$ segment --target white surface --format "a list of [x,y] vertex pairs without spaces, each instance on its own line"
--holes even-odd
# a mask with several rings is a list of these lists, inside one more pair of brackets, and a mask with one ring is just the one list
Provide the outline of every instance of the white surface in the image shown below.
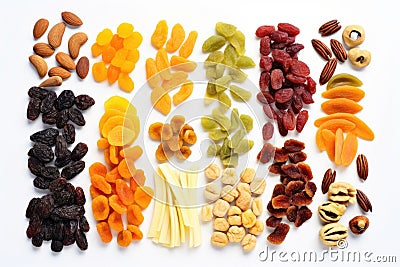
[[[32,178],[27,169],[27,152],[30,146],[29,135],[43,127],[40,120],[30,124],[26,118],[27,90],[39,81],[28,60],[33,45],[32,30],[34,22],[41,17],[49,19],[51,25],[59,21],[61,12],[67,10],[75,12],[83,19],[84,25],[79,29],[89,34],[89,42],[81,49],[81,55],[87,55],[93,64],[90,48],[98,32],[107,27],[115,31],[120,22],[131,22],[142,33],[144,40],[140,48],[141,56],[133,73],[136,89],[132,94],[125,94],[115,86],[95,83],[90,73],[84,82],[78,81],[75,73],[58,91],[71,88],[76,94],[87,93],[95,98],[97,104],[84,114],[88,124],[77,132],[77,141],[88,142],[90,151],[84,159],[88,166],[95,161],[103,161],[103,155],[95,149],[98,136],[97,123],[102,113],[104,100],[117,93],[131,99],[145,81],[144,62],[147,57],[154,57],[155,49],[151,47],[149,39],[159,19],[166,19],[170,27],[179,21],[187,31],[197,30],[199,34],[198,41],[191,59],[199,61],[206,59],[201,52],[201,43],[214,32],[215,22],[222,21],[234,24],[246,35],[247,55],[258,61],[258,41],[254,36],[255,29],[260,25],[266,24],[275,25],[280,22],[290,22],[302,30],[296,41],[305,44],[306,49],[299,54],[299,59],[309,64],[312,77],[317,80],[324,63],[313,50],[310,44],[311,38],[320,38],[316,31],[323,22],[335,18],[344,26],[351,24],[360,24],[366,29],[366,39],[360,48],[372,51],[372,61],[369,67],[361,71],[353,70],[348,62],[338,65],[337,72],[347,72],[357,75],[364,83],[365,97],[361,103],[364,109],[359,115],[375,132],[376,138],[373,142],[359,141],[359,152],[367,155],[370,165],[370,174],[367,182],[361,183],[357,177],[354,162],[348,169],[336,168],[338,172],[337,179],[349,181],[369,195],[373,205],[373,213],[368,214],[371,224],[367,232],[357,238],[350,234],[346,253],[351,251],[372,252],[371,259],[379,255],[394,255],[400,261],[398,250],[399,232],[397,228],[399,218],[397,197],[400,184],[397,171],[400,130],[398,126],[397,108],[400,95],[397,82],[400,58],[398,52],[399,36],[396,28],[398,24],[396,8],[383,1],[232,1],[201,1],[195,4],[188,1],[40,1],[13,1],[2,7],[0,12],[2,41],[0,43],[2,63],[1,71],[2,95],[1,113],[3,126],[0,134],[2,142],[1,168],[3,172],[0,197],[2,212],[0,226],[1,238],[0,253],[3,265],[24,266],[69,266],[73,265],[90,266],[130,265],[135,266],[205,266],[264,266],[272,261],[270,257],[265,263],[257,258],[266,245],[266,233],[259,237],[256,249],[248,254],[244,254],[239,245],[230,245],[220,250],[210,246],[211,224],[202,224],[204,242],[200,248],[189,249],[185,246],[174,249],[168,249],[155,245],[148,238],[125,249],[118,247],[115,239],[109,244],[102,244],[97,234],[91,213],[87,169],[72,181],[74,185],[82,185],[89,200],[86,206],[91,229],[88,235],[89,249],[82,253],[75,245],[65,248],[61,254],[51,253],[48,241],[39,249],[34,248],[24,234],[28,223],[24,216],[26,206],[31,198],[41,194],[32,187]],[[292,227],[284,243],[279,247],[268,248],[289,253],[285,256],[289,261],[281,264],[276,253],[273,262],[284,265],[291,264],[290,252],[314,251],[319,254],[324,248],[317,237],[321,225],[315,209],[326,198],[319,191],[310,207],[314,213],[313,218],[298,229]],[[314,120],[322,116],[319,106],[322,102],[320,95],[325,87],[318,87],[314,105],[309,108],[310,119],[302,134],[295,137],[305,142],[308,155],[307,163],[311,165],[318,188],[325,170],[333,166],[326,155],[318,152],[314,140],[316,128],[312,125]],[[352,205],[340,222],[346,223],[352,217],[362,212],[357,205]],[[278,178],[269,176],[267,189],[263,196],[265,205]],[[146,234],[152,213],[152,203],[145,213],[145,222],[141,228]],[[258,83],[259,69],[248,70],[249,77],[254,83]],[[66,51],[66,39],[76,31],[67,28],[62,47],[57,51]],[[277,145],[283,145],[283,140],[278,138]],[[151,177],[151,170],[146,170],[147,177]],[[340,257],[334,264],[341,264]],[[333,262],[327,259],[323,263]]]

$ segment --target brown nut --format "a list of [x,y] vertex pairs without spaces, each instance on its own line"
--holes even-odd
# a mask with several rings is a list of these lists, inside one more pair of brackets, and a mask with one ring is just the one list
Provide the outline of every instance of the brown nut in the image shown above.
[[254,169],[252,168],[246,168],[241,172],[240,177],[240,181],[246,183],[250,184],[253,180],[255,176],[256,173]]
[[213,214],[217,217],[224,217],[229,209],[230,208],[230,204],[226,201],[221,199],[218,199],[215,203],[213,209]]
[[214,230],[218,231],[225,232],[229,229],[230,225],[227,220],[228,219],[222,218],[216,218],[214,221],[213,226]]
[[264,223],[260,220],[256,220],[255,224],[250,228],[249,228],[248,232],[251,234],[256,235],[256,236],[262,234],[264,230]]
[[218,165],[214,164],[210,164],[205,170],[205,176],[210,179],[216,179],[220,177],[220,174],[221,170]]
[[371,53],[367,50],[362,50],[358,48],[352,48],[348,53],[348,57],[350,62],[354,67],[359,68],[363,68],[369,65],[371,60]]
[[221,232],[214,232],[211,237],[211,243],[216,246],[220,247],[224,247],[224,246],[228,245],[229,241],[227,235],[225,233]]
[[363,27],[359,25],[349,25],[343,30],[342,37],[345,44],[350,48],[357,46],[363,43],[365,39],[365,32]]
[[221,191],[221,198],[225,200],[230,203],[232,202],[238,197],[239,193],[234,187],[230,185],[227,185],[223,187]]
[[355,217],[349,221],[349,227],[352,232],[357,235],[361,234],[365,232],[369,226],[369,219],[365,216],[357,216]]
[[230,227],[227,233],[228,239],[231,242],[241,242],[246,233],[244,227],[235,226],[235,225]]
[[242,239],[241,243],[243,251],[248,252],[254,249],[256,245],[257,240],[255,236],[251,234],[246,234],[244,238]]
[[348,203],[354,204],[356,201],[356,196],[357,192],[355,188],[350,184],[346,182],[335,182],[330,185],[328,193],[328,197],[331,201],[348,205]]
[[342,204],[329,201],[322,203],[318,208],[318,213],[321,220],[327,223],[338,222],[343,214],[346,212],[346,206]]
[[212,210],[212,206],[210,205],[205,205],[207,206],[203,206],[201,212],[201,217],[203,222],[207,222],[212,220],[213,216]]

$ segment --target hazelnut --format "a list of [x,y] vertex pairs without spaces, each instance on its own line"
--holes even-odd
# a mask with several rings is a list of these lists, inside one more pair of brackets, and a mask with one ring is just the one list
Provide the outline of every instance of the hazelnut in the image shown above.
[[369,219],[365,216],[357,216],[352,219],[351,219],[349,223],[349,227],[351,231],[352,232],[357,235],[361,234],[365,232],[369,226]]
[[348,53],[348,57],[350,62],[354,67],[359,68],[363,68],[369,65],[371,60],[371,53],[367,50],[362,50],[358,48],[352,48]]
[[347,46],[351,48],[359,45],[363,43],[365,39],[365,32],[363,27],[359,25],[349,25],[343,30],[342,37],[343,41]]

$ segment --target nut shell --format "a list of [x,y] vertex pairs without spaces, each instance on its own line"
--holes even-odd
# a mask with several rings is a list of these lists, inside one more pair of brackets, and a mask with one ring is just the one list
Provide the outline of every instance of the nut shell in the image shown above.
[[[343,30],[342,37],[343,41],[346,45],[347,46],[351,48],[359,45],[363,43],[365,39],[365,32],[363,27],[359,25],[349,25]],[[357,38],[355,39],[352,38],[352,34],[355,33],[357,34]]]

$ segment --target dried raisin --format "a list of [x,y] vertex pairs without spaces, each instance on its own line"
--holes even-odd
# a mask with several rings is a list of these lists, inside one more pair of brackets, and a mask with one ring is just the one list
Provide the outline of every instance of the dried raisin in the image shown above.
[[77,97],[76,95],[74,102],[77,108],[81,110],[86,110],[95,104],[95,100],[91,97],[88,95],[78,95]]

